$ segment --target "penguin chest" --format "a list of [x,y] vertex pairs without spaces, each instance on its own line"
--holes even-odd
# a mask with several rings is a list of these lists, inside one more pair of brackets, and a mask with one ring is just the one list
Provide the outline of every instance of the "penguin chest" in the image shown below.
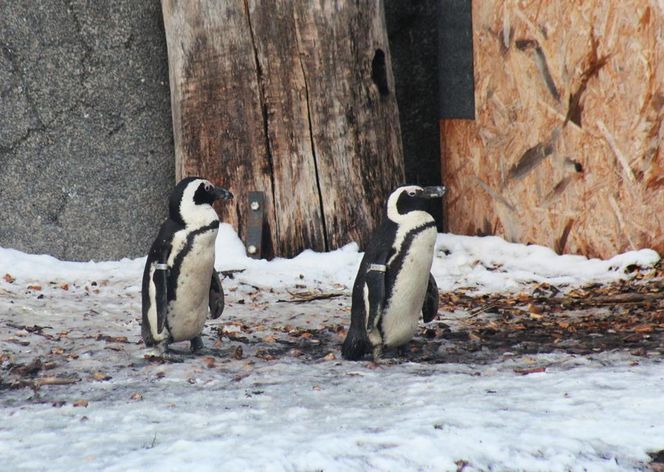
[[395,274],[393,285],[389,299],[384,307],[382,323],[383,344],[389,347],[399,346],[408,342],[416,333],[426,293],[433,257],[434,247],[437,235],[435,227],[425,229],[414,237],[410,246],[402,249],[402,254],[397,254],[392,263],[388,265],[388,270]]
[[214,245],[218,230],[214,229],[193,236],[189,236],[175,256],[173,261],[172,286],[175,291],[173,300],[169,303],[168,312],[168,326],[173,341],[188,340],[200,335],[203,329],[208,313],[209,295],[212,273],[214,269],[215,253]]

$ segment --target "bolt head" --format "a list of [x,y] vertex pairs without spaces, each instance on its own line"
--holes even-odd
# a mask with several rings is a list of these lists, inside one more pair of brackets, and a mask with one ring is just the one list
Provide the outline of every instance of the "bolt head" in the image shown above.
[[256,211],[260,209],[260,205],[259,202],[255,201],[252,201],[250,205],[251,210]]
[[257,253],[257,249],[255,245],[249,245],[247,249],[247,250],[250,255],[256,254]]

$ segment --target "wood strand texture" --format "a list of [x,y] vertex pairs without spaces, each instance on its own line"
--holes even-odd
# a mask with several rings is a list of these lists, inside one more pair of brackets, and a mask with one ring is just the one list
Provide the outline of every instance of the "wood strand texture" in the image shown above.
[[441,138],[445,181],[449,188],[447,202],[450,231],[463,234],[498,234],[514,242],[543,244],[561,252],[608,257],[627,250],[650,247],[664,255],[664,125],[664,3],[660,1],[628,0],[619,2],[530,0],[473,2],[476,121],[449,120],[441,122]]

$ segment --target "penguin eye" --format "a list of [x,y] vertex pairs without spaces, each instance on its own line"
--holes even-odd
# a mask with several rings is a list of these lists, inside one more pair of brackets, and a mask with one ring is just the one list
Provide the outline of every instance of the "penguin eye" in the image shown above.
[[408,193],[409,196],[414,197],[416,195],[416,191],[412,190],[409,190]]
[[204,188],[206,192],[210,192],[212,189],[212,185],[209,183],[205,183],[204,186]]

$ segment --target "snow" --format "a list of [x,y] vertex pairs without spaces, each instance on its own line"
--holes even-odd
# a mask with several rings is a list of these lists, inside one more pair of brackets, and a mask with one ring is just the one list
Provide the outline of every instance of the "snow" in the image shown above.
[[[656,251],[648,249],[627,252],[606,260],[594,259],[573,255],[558,255],[550,249],[542,246],[510,243],[498,237],[471,237],[440,233],[436,245],[433,272],[440,290],[444,292],[466,287],[479,294],[493,292],[517,291],[532,283],[547,283],[562,287],[615,281],[628,276],[625,270],[631,266],[651,267],[661,259]],[[216,245],[216,269],[222,271],[239,271],[238,280],[260,287],[287,289],[303,282],[303,277],[320,289],[351,288],[362,255],[356,243],[351,243],[335,251],[321,254],[308,249],[292,259],[277,258],[271,261],[257,260],[247,257],[243,244],[230,224],[221,223]],[[145,258],[98,262],[64,262],[47,255],[30,255],[15,250],[0,248],[0,273],[8,273],[25,284],[53,281],[83,282],[96,279],[107,279],[115,282],[133,284],[142,274]]]
[[463,287],[473,288],[478,293],[517,291],[523,288],[524,284],[533,283],[546,283],[560,287],[609,282],[625,278],[627,268],[631,266],[650,267],[659,261],[659,256],[655,251],[648,249],[627,252],[607,260],[591,259],[575,255],[558,255],[552,250],[543,246],[533,245],[526,246],[507,242],[498,237],[470,237],[447,234],[440,234],[436,246],[438,258],[432,270],[441,290],[448,291]]
[[[185,356],[183,363],[145,363],[139,342],[140,282],[145,259],[80,263],[0,248],[0,329],[0,351],[27,358],[39,353],[41,339],[21,334],[33,342],[25,348],[8,342],[9,322],[50,326],[50,332],[70,331],[58,344],[79,354],[71,363],[80,372],[111,372],[112,380],[42,387],[38,396],[29,389],[0,390],[0,470],[250,470],[273,471],[456,470],[601,471],[646,470],[650,452],[664,450],[663,364],[659,358],[636,358],[620,351],[581,356],[560,353],[507,357],[494,362],[466,364],[395,363],[377,367],[370,363],[291,357],[263,360],[247,352],[240,360],[224,354],[206,365],[206,356]],[[224,315],[206,328],[208,346],[212,328],[243,320],[272,325],[320,326],[329,323],[347,324],[350,289],[362,255],[355,243],[329,253],[304,252],[293,259],[252,260],[231,226],[222,224],[217,242],[217,270],[234,272],[223,281],[228,303]],[[566,289],[629,278],[633,266],[648,268],[660,261],[657,253],[646,249],[622,254],[607,260],[557,255],[546,247],[512,244],[496,237],[467,237],[441,233],[438,238],[432,271],[442,292],[462,289],[475,293],[528,291],[542,282]],[[298,305],[276,302],[300,290],[342,293],[341,298]],[[130,338],[126,346],[100,345],[94,333]],[[40,299],[25,287],[39,284]],[[88,400],[88,407],[73,406],[76,399]],[[7,273],[15,280],[1,279]]]
[[553,356],[545,360],[557,366],[544,373],[518,376],[506,366],[422,366],[408,363],[382,372],[344,363],[308,365],[306,373],[298,364],[282,362],[261,367],[238,383],[222,375],[194,385],[176,377],[166,384],[134,383],[128,387],[142,389],[145,400],[137,402],[114,397],[107,384],[97,384],[93,391],[80,392],[92,400],[85,410],[68,405],[58,409],[47,404],[5,408],[1,415],[0,450],[6,470],[39,470],[48,464],[48,470],[182,470],[193,465],[196,470],[456,470],[455,461],[469,462],[468,470],[638,470],[648,458],[646,451],[661,449],[664,444],[661,397],[664,368],[662,364],[631,366],[619,360],[604,368],[577,359]]

